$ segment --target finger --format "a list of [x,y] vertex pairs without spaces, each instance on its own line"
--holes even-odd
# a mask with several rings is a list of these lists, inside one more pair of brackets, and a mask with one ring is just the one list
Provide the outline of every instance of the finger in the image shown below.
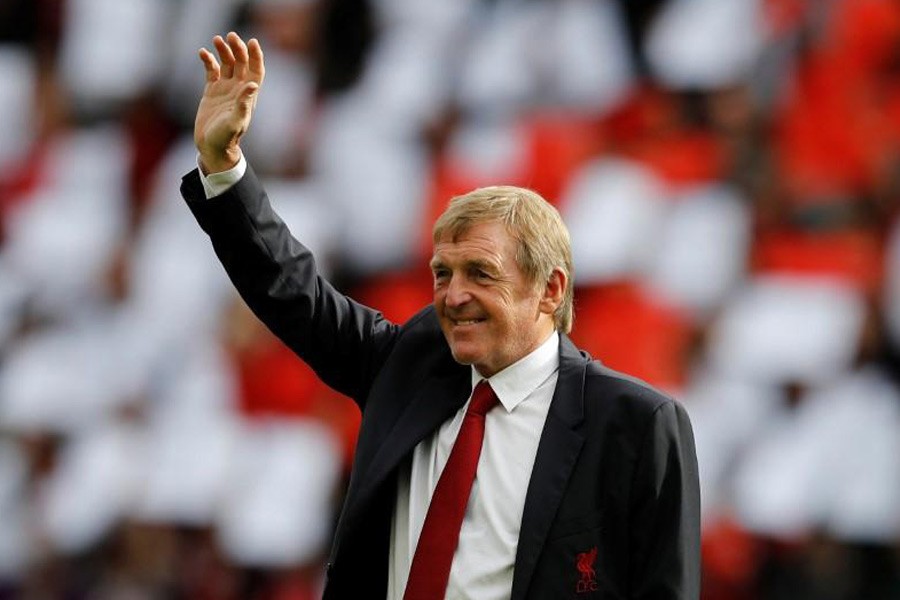
[[221,75],[227,78],[232,78],[235,60],[234,54],[229,46],[222,37],[217,35],[213,39],[214,44],[218,54],[221,65]]
[[256,38],[252,38],[249,42],[248,46],[249,58],[249,70],[253,79],[261,84],[264,78],[265,72],[263,52],[261,46]]
[[220,67],[213,54],[205,48],[201,48],[198,53],[200,58],[204,65],[206,76],[206,81],[210,83],[217,81],[220,76]]
[[243,40],[234,32],[230,32],[227,36],[226,40],[235,58],[234,71],[235,76],[244,77],[247,71],[249,58],[247,47]]

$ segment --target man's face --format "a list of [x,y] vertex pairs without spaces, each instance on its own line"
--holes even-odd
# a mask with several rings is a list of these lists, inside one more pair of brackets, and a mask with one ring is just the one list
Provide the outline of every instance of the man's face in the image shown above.
[[454,240],[448,234],[436,243],[431,265],[434,276],[434,303],[441,326],[455,359],[460,363],[474,365],[482,376],[489,377],[536,349],[553,330],[552,312],[557,304],[547,300],[545,286],[537,286],[528,280],[516,261],[516,242],[501,222],[487,222],[474,225]]

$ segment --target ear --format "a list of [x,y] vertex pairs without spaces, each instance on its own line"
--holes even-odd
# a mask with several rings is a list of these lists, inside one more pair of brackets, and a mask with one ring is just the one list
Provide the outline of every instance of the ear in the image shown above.
[[546,314],[553,315],[563,301],[568,282],[568,277],[562,269],[557,267],[551,273],[542,291],[542,296],[539,305],[540,312]]

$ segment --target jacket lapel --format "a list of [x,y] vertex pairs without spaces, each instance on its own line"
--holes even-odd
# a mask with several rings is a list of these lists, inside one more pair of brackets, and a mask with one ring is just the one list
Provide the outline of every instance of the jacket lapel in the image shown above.
[[427,379],[416,394],[414,399],[400,416],[371,461],[352,506],[348,506],[348,519],[357,508],[366,506],[375,492],[386,478],[413,449],[418,442],[439,428],[441,424],[452,416],[466,401],[471,390],[471,376],[469,367],[458,367],[446,373]]
[[557,385],[541,438],[526,496],[516,558],[511,597],[515,600],[523,598],[527,589],[543,545],[560,503],[569,478],[584,441],[584,437],[578,428],[583,419],[583,390],[586,361],[566,335],[560,335],[560,364]]

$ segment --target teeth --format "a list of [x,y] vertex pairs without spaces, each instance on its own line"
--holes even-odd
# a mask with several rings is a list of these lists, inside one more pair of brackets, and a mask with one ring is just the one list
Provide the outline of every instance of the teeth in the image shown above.
[[475,319],[471,319],[473,320],[459,320],[455,322],[458,325],[467,325],[474,324],[480,321],[481,320]]

